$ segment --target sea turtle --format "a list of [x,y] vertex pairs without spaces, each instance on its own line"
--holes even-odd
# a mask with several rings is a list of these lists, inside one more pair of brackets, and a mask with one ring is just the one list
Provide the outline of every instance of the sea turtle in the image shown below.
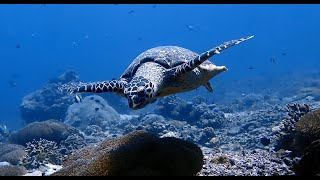
[[193,90],[203,85],[208,91],[212,92],[213,90],[209,82],[213,77],[222,72],[228,69],[224,66],[217,66],[208,60],[211,57],[230,47],[252,38],[254,36],[248,36],[238,39],[225,42],[220,45],[201,54],[200,55],[185,48],[174,46],[161,46],[152,48],[147,50],[134,59],[118,80],[111,80],[98,82],[84,83],[82,82],[65,84],[60,88],[66,90],[71,93],[88,92],[98,93],[107,92],[114,92],[128,99],[128,104],[130,108],[135,110],[140,109],[151,103],[155,102],[158,98],[166,96],[171,94],[189,91]]

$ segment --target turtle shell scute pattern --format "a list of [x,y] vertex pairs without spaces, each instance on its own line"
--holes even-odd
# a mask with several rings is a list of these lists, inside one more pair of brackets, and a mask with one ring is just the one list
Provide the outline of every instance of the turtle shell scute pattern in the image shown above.
[[187,49],[181,47],[175,46],[160,46],[153,48],[149,49],[142,53],[136,58],[134,60],[128,67],[122,75],[121,78],[129,79],[133,77],[138,68],[144,63],[149,62],[154,62],[159,64],[165,68],[170,69],[177,66],[189,61],[192,60],[198,56],[198,54]]

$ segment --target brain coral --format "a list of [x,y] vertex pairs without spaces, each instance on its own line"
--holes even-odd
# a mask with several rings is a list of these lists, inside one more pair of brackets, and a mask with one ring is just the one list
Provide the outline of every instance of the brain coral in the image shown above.
[[65,176],[69,175],[74,176],[81,176],[132,175],[194,175],[201,170],[203,163],[203,155],[201,149],[196,145],[186,141],[171,137],[163,138],[159,138],[152,134],[142,131],[136,131],[122,137],[103,141],[96,146],[81,149],[69,156],[63,164],[63,168],[51,175],[58,176]]

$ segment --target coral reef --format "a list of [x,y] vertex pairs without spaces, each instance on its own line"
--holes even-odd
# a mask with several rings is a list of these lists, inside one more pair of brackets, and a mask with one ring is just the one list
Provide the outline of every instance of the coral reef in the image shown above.
[[55,84],[60,83],[62,84],[74,81],[79,81],[79,76],[77,76],[75,71],[69,70],[66,71],[62,74],[59,76],[55,78],[50,79],[48,83],[50,84],[54,84],[55,82]]
[[201,149],[192,143],[171,137],[159,138],[152,134],[141,131],[136,131],[122,137],[104,141],[94,146],[78,150],[67,158],[64,162],[62,169],[52,174],[55,176],[64,176],[68,175],[85,176],[128,175],[194,175],[201,170],[203,163],[203,157]]
[[27,143],[25,149],[26,155],[21,159],[22,160],[18,163],[28,169],[34,169],[38,168],[42,165],[43,166],[46,164],[50,163],[55,165],[59,165],[61,164],[64,157],[64,155],[60,152],[60,148],[58,146],[56,142],[47,140],[45,139],[42,139],[38,140],[34,140],[30,142]]
[[319,101],[320,99],[320,91],[319,87],[314,87],[310,86],[312,87],[305,87],[301,88],[299,92],[298,91],[299,97],[300,98],[304,98],[308,96],[312,96],[316,101]]
[[[128,114],[133,111],[129,108],[128,103],[126,99],[113,93],[102,93],[98,95],[100,96],[107,101],[109,105],[113,108],[119,113],[126,114]],[[92,93],[87,93],[90,95],[95,95]]]
[[313,141],[320,139],[320,109],[319,109],[309,112],[300,118],[300,120],[296,123],[295,128],[295,143],[298,148],[300,148],[301,149],[297,149],[301,152],[303,152],[305,148],[306,147]]
[[29,142],[33,142],[35,140],[45,139],[46,140],[53,141],[58,144],[59,148],[61,149],[62,153],[66,155],[71,153],[73,150],[81,148],[87,145],[85,138],[80,132],[80,131],[75,128],[65,124],[56,120],[48,120],[40,122],[34,122],[27,125],[23,128],[18,131],[11,134],[9,138],[9,142],[26,146]]
[[316,138],[320,138],[320,109],[317,109],[317,110],[310,112],[301,117],[301,119],[297,122],[295,127],[296,131],[300,133],[307,134],[311,137]]
[[215,137],[215,133],[213,128],[211,127],[198,128],[189,124],[185,121],[171,120],[167,120],[163,117],[159,115],[155,114],[149,114],[140,117],[136,122],[132,122],[125,127],[125,133],[131,132],[135,130],[142,130],[146,131],[150,133],[156,134],[161,137],[174,137],[192,142],[201,145],[205,146],[212,147],[211,139]]
[[70,134],[65,140],[62,140],[59,144],[61,154],[62,153],[66,155],[67,155],[71,153],[75,150],[82,148],[88,145],[86,137],[83,136],[78,130],[74,128],[70,128],[69,130]]
[[108,104],[103,98],[97,95],[92,95],[84,97],[81,103],[75,103],[70,106],[67,111],[67,115],[64,122],[65,123],[82,130],[86,129],[87,126],[92,125],[96,125],[102,128],[104,131],[112,128],[116,125],[119,125],[120,122],[122,122],[119,114],[110,106]]
[[185,121],[192,125],[196,125],[200,127],[200,128],[208,126],[215,128],[220,128],[226,120],[222,111],[219,111],[215,104],[208,104],[205,99],[199,96],[194,97],[192,102],[187,102],[176,96],[169,96],[158,100],[158,105],[154,112],[165,117],[165,118],[183,121]]
[[18,131],[11,134],[9,138],[9,142],[16,144],[19,144],[24,145],[28,142],[30,142],[34,139],[39,141],[40,138],[50,140],[59,143],[63,140],[64,140],[70,135],[69,131],[72,127],[67,126],[67,125],[56,120],[50,119],[52,120],[48,120],[40,122],[34,122],[27,125],[23,128]]
[[13,165],[17,165],[19,163],[20,159],[24,157],[26,154],[24,150],[24,146],[15,144],[9,144],[3,143],[5,144],[0,144],[0,162],[8,162]]
[[2,166],[0,166],[0,176],[20,176],[26,174],[27,172],[26,168],[25,168],[22,166],[6,165]]
[[296,125],[303,117],[311,112],[310,106],[306,104],[300,104],[294,103],[292,104],[288,104],[287,107],[287,111],[288,115],[283,118],[278,125],[273,127],[273,132],[276,137],[275,138],[277,143],[275,146],[275,150],[278,150],[283,149],[293,151],[293,156],[299,156],[299,155],[306,146],[305,144],[299,144],[300,140],[298,140],[299,137],[296,130]]
[[248,150],[244,150],[239,152],[229,151],[214,150],[207,148],[202,148],[204,156],[204,164],[202,170],[197,174],[200,176],[286,176],[290,176],[295,175],[288,165],[285,164],[275,153],[260,149]]
[[51,81],[46,85],[40,89],[25,96],[22,101],[19,108],[22,119],[24,119],[27,124],[36,121],[43,121],[49,119],[55,119],[60,120],[65,118],[65,113],[67,109],[74,101],[74,96],[70,95],[71,94],[61,92],[58,88],[61,84],[59,83],[65,83],[71,81],[75,81],[79,78],[73,74],[75,73],[68,71],[59,77]]
[[293,166],[294,172],[295,170],[296,175],[301,176],[319,176],[320,174],[320,139],[318,139],[310,144],[306,149],[303,156],[301,158],[298,163]]

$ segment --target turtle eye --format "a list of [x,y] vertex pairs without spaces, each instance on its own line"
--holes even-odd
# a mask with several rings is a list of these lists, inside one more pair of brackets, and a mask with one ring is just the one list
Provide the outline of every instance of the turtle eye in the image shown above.
[[145,95],[145,88],[142,86],[141,86],[137,89],[137,93],[138,97],[144,97]]

